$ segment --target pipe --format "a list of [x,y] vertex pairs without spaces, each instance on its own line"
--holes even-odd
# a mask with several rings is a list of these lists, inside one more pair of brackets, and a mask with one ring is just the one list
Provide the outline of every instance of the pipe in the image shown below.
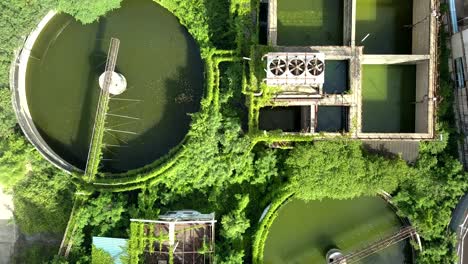
[[457,20],[456,7],[455,0],[449,0],[449,4],[450,14],[451,21],[453,33],[458,33],[459,31]]

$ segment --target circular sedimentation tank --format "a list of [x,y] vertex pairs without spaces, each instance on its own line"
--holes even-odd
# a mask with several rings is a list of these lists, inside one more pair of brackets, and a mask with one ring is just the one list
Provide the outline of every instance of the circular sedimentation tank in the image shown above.
[[182,142],[189,129],[191,119],[189,114],[199,110],[204,84],[203,65],[199,48],[193,38],[172,13],[150,0],[128,0],[121,3],[122,7],[109,13],[97,22],[87,25],[83,25],[67,14],[57,14],[43,28],[33,46],[27,64],[25,87],[28,108],[35,127],[50,149],[78,169],[84,169],[88,152],[100,90],[99,85],[99,77],[103,73],[111,37],[118,38],[121,42],[115,71],[125,77],[126,87],[123,93],[113,96],[110,102],[106,125],[109,131],[105,133],[103,171],[120,172],[142,167],[167,154],[170,150]]
[[[294,263],[300,264],[305,263],[323,264],[327,263],[326,255],[332,250],[337,249],[344,254],[358,250],[379,240],[398,232],[403,225],[390,205],[383,199],[376,197],[364,197],[350,200],[328,200],[305,202],[299,199],[291,198],[277,210],[278,214],[271,226],[264,247],[263,259],[265,264]],[[391,246],[356,263],[363,264],[377,263],[382,264],[398,264],[411,263],[411,249],[407,240]]]

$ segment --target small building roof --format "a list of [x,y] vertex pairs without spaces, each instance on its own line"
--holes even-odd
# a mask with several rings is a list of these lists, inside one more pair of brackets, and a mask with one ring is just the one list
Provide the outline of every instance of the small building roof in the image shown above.
[[120,264],[122,263],[120,257],[125,255],[127,254],[126,250],[127,244],[127,239],[116,238],[104,237],[93,237],[92,239],[92,243],[96,248],[101,249],[105,251],[111,255],[113,259],[115,264]]

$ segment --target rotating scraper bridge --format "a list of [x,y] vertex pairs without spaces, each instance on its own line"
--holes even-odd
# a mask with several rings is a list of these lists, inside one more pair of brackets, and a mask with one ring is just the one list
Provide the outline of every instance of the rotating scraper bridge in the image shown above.
[[417,237],[416,229],[410,226],[408,226],[403,228],[398,232],[392,235],[382,239],[368,246],[354,252],[349,253],[335,259],[328,264],[348,264],[355,263],[375,253],[391,246],[399,242],[411,237]]
[[99,97],[92,134],[85,170],[85,180],[92,181],[97,173],[102,155],[103,140],[105,131],[106,116],[109,107],[110,93],[110,87],[112,80],[112,76],[115,69],[119,48],[120,42],[117,38],[111,38],[104,74],[104,81],[102,85]]
[[[90,145],[86,165],[84,176],[84,179],[89,182],[93,181],[98,171],[102,155],[103,142],[104,134],[106,130],[105,126],[107,113],[109,108],[110,94],[110,87],[112,83],[112,78],[116,65],[120,42],[117,38],[111,38],[110,44],[107,55],[107,59],[104,74],[104,80],[102,84],[97,107]],[[75,222],[75,213],[85,200],[86,194],[76,193],[75,199],[69,222],[66,228],[59,250],[59,255],[68,257],[70,251],[73,244],[72,238],[77,229],[77,225]]]

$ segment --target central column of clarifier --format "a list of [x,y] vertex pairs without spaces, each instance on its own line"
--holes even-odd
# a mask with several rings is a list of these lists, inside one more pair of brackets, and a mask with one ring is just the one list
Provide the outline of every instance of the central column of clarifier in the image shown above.
[[[327,264],[333,263],[343,256],[342,252],[338,249],[334,248],[335,249],[331,249],[327,252],[326,257]],[[336,264],[347,264],[347,262],[345,258],[338,263]]]
[[[108,90],[109,88],[109,93],[113,95],[119,95],[123,93],[126,90],[127,86],[127,82],[125,78],[122,74],[115,72],[111,72],[111,80]],[[100,75],[99,80],[99,85],[101,89],[103,89],[106,72],[105,72]]]

